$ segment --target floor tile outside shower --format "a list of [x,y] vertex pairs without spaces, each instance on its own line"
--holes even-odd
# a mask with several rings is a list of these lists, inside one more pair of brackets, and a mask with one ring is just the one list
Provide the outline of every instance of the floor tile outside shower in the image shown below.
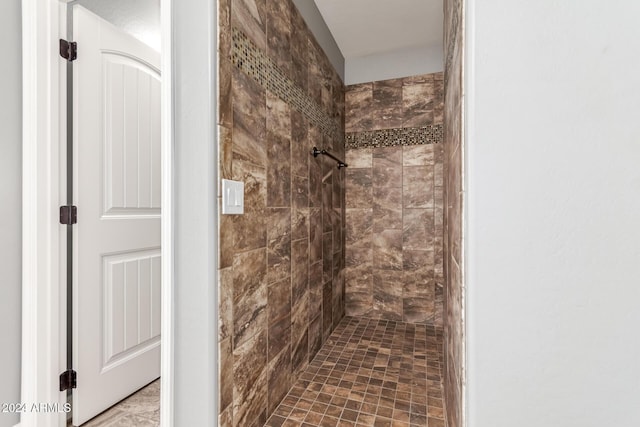
[[445,427],[442,393],[443,330],[432,325],[422,325],[393,321],[345,317],[265,425],[270,427],[291,426],[362,426]]
[[82,427],[154,427],[160,426],[160,380],[158,379],[139,391],[133,394],[88,422],[82,425]]

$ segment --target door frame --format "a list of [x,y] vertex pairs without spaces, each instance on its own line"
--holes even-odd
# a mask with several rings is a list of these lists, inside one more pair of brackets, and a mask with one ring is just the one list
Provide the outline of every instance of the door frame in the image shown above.
[[[66,229],[58,223],[58,208],[66,201],[66,88],[65,63],[59,59],[58,38],[65,38],[67,4],[72,0],[22,0],[23,152],[22,169],[22,301],[21,402],[29,406],[33,404],[57,404],[60,409],[66,402],[66,394],[58,391],[58,375],[66,369],[66,267]],[[162,282],[161,419],[163,427],[171,427],[174,423],[174,305],[174,172],[174,112],[173,37],[172,0],[161,0],[162,74],[161,112],[162,122],[161,160],[162,174],[161,266]],[[26,411],[21,414],[19,427],[66,427],[66,414],[62,412],[42,412]]]

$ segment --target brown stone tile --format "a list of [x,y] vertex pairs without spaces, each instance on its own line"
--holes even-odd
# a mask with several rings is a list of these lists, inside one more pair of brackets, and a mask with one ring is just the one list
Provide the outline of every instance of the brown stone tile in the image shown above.
[[428,412],[428,416],[437,418],[444,419],[444,415],[443,408],[441,407],[428,406],[427,410]]
[[441,163],[436,163],[434,166],[434,186],[438,187],[442,187],[444,184],[443,168],[443,164]]
[[309,305],[309,292],[306,290],[297,297],[297,299],[294,297],[295,301],[292,305],[292,313],[291,318],[292,328],[291,333],[294,346],[298,344],[303,335],[307,335],[309,321],[308,317]]
[[308,412],[308,411],[305,410],[297,406],[293,408],[293,409],[289,416],[289,420],[294,420],[298,422],[297,426],[298,425],[302,425],[301,424],[305,418]]
[[322,420],[320,426],[323,427],[333,427],[338,425],[338,418],[332,417],[328,415],[325,415]]
[[403,290],[404,297],[427,297],[432,298],[434,283],[433,251],[411,250],[405,250],[403,253],[403,267],[404,271]]
[[444,187],[434,187],[434,205],[437,212],[436,217],[436,225],[443,225],[444,213],[443,214],[444,204]]
[[268,414],[272,413],[288,392],[292,382],[291,371],[291,349],[287,346],[276,356],[269,362],[268,367],[267,390]]
[[382,232],[374,234],[373,241],[374,248],[373,253],[373,260],[374,264],[378,269],[387,270],[402,270],[402,230],[383,230]]
[[403,197],[401,188],[385,187],[374,187],[373,194],[373,232],[379,232],[386,229],[402,229],[402,199]]
[[306,92],[308,87],[309,66],[308,51],[308,37],[304,20],[300,15],[295,5],[291,2],[293,28],[291,35],[291,50],[296,53],[292,57],[292,79],[300,88]]
[[308,332],[306,328],[300,339],[295,344],[295,348],[293,349],[292,360],[292,368],[295,377],[305,370],[308,365]]
[[232,26],[237,27],[247,35],[258,47],[264,51],[267,47],[266,38],[266,0],[232,0],[231,15],[231,22]]
[[[450,2],[445,5],[445,29],[446,39],[454,41],[447,44],[445,55],[448,59],[445,69],[447,73],[446,98],[444,113],[445,145],[446,170],[445,182],[447,203],[443,203],[445,210],[447,229],[447,245],[444,259],[446,275],[446,282],[444,299],[446,303],[444,310],[447,340],[447,349],[444,382],[447,417],[449,425],[454,426],[460,425],[463,414],[462,401],[462,383],[459,379],[463,368],[459,365],[464,339],[464,323],[462,317],[462,275],[460,269],[462,226],[462,201],[460,195],[462,191],[462,159],[461,154],[464,150],[462,138],[462,93],[461,76],[463,72],[462,57],[463,46],[456,40],[461,40],[460,31],[454,32],[458,27],[451,24],[461,17],[463,12],[461,5]],[[445,425],[444,423],[429,419],[429,426]]]
[[309,262],[308,258],[309,250],[308,241],[304,239],[293,241],[291,245],[292,249],[292,279],[291,286],[292,304],[296,305],[301,298],[305,297],[308,293],[309,286],[308,271]]
[[322,211],[318,208],[311,208],[309,218],[309,262],[314,263],[322,260],[323,243],[322,242]]
[[360,149],[352,149],[347,151],[345,161],[349,166],[349,168],[372,168],[373,166],[372,154],[373,148],[362,148]]
[[266,332],[260,332],[236,347],[233,352],[233,366],[234,388],[233,417],[235,425],[250,425],[264,413],[268,404],[266,400],[267,394],[266,351]]
[[286,207],[291,206],[291,175],[290,152],[290,140],[275,133],[269,131],[267,135],[268,154],[267,181],[267,206],[278,207]]
[[308,238],[309,234],[309,208],[296,208],[292,210],[292,219],[291,223],[292,231],[292,239],[295,240],[304,239]]
[[436,282],[435,289],[434,315],[434,324],[441,327],[443,326],[444,318],[444,293],[443,284]]
[[333,180],[332,189],[332,206],[334,210],[341,209],[344,204],[346,183],[345,182],[346,177],[345,173],[342,169],[341,171],[335,171]]
[[308,177],[304,177],[292,176],[292,190],[293,206],[297,208],[308,208],[309,204],[309,182]]
[[309,348],[308,353],[308,359],[310,363],[322,346],[323,331],[322,330],[322,316],[319,314],[313,319],[309,322],[308,339]]
[[416,297],[412,298],[403,298],[403,320],[407,322],[416,323],[422,323],[433,320],[434,307],[434,300],[430,297]]
[[402,284],[403,275],[402,271],[395,271],[379,270],[374,268],[373,273],[373,288],[374,292],[373,301],[373,312],[376,318],[395,320],[402,320]]
[[333,272],[333,237],[331,232],[323,234],[323,284],[332,280]]
[[259,166],[266,166],[267,155],[264,140],[267,134],[266,127],[266,92],[252,79],[239,70],[234,68],[232,75],[233,101],[233,148],[234,158],[245,160]]
[[234,361],[231,343],[231,339],[229,338],[219,342],[219,407],[222,412],[233,403],[233,387],[234,383],[233,370],[233,361]]
[[345,132],[359,132],[372,129],[372,124],[371,107],[373,100],[373,88],[371,82],[362,84],[347,86],[345,96],[345,113],[346,117],[345,128]]
[[335,417],[338,418],[342,414],[343,408],[342,406],[338,406],[333,404],[330,404],[326,410],[325,414],[329,416]]
[[402,154],[402,146],[378,148],[373,150],[373,174],[372,183],[374,187],[386,187],[401,188],[403,179]]
[[433,124],[433,84],[425,83],[427,84],[420,84],[406,85],[402,87],[403,107],[403,117],[404,115],[403,127],[418,127]]
[[[266,224],[265,217],[266,191],[266,173],[265,169],[242,160],[234,160],[234,164],[233,175],[235,180],[244,182],[245,188],[245,214],[241,215],[233,215],[225,216],[225,222],[231,221],[232,232],[230,233],[233,239],[233,250],[237,252],[266,247]],[[228,251],[229,248],[222,248]]]
[[347,208],[345,221],[346,223],[346,241],[349,245],[349,247],[370,248],[372,243],[372,239],[373,211],[369,208]]
[[234,66],[229,59],[229,57],[220,56],[218,88],[219,92],[218,99],[218,124],[230,129],[233,125],[233,118],[232,101],[233,97],[232,84],[232,75]]
[[345,227],[346,212],[343,213],[343,208],[334,208],[332,211],[331,221],[332,219],[332,226],[333,252],[336,253],[343,250],[342,242],[343,238],[343,234],[345,233],[344,227]]
[[323,337],[326,337],[330,334],[332,325],[332,315],[333,313],[331,305],[332,303],[332,282],[330,281],[323,284]]
[[233,301],[234,333],[234,347],[235,349],[257,333],[264,331],[267,318],[266,308],[267,302],[266,267],[266,251],[262,249],[238,254],[234,256]]
[[325,172],[325,176],[327,179],[322,186],[322,202],[323,224],[323,232],[328,232],[332,231],[332,215],[333,211],[332,202],[333,195],[332,180],[333,171],[331,171],[331,174]]
[[269,339],[268,344],[268,361],[271,361],[274,357],[280,353],[286,348],[290,348],[291,342],[291,315],[286,315],[269,323],[268,334]]
[[[375,427],[391,427],[391,423],[392,421],[391,419],[384,416],[378,415],[375,420],[374,424],[372,425]],[[385,413],[388,411],[383,411],[381,412]]]
[[221,341],[233,335],[233,268],[226,268],[218,271],[218,289],[219,311],[219,340]]
[[322,105],[323,101],[322,99],[323,81],[323,77],[320,63],[321,59],[320,50],[315,45],[311,37],[308,41],[308,88],[307,92],[316,103]]
[[402,79],[391,79],[393,80],[378,81],[373,83],[373,96],[372,115],[373,129],[385,129],[402,127],[403,121],[403,99]]
[[369,314],[373,306],[373,278],[371,273],[351,278],[349,278],[347,274],[346,286],[345,307],[347,316],[364,316]]
[[369,414],[363,413],[361,412],[358,417],[357,422],[361,424],[369,426],[373,426],[373,425],[375,421],[375,414]]
[[310,152],[312,147],[309,143],[309,125],[307,119],[300,113],[294,109],[290,109],[291,115],[291,146],[292,168],[292,174],[297,176],[308,177],[309,171],[309,160],[311,157]]
[[275,321],[291,314],[291,291],[290,278],[285,279],[268,286],[268,321],[270,325]]
[[267,44],[267,54],[288,77],[290,77],[292,56],[291,53],[291,18],[289,2],[267,2],[267,20],[266,24]]
[[222,126],[217,126],[218,134],[219,151],[218,153],[220,166],[218,179],[219,183],[218,188],[218,197],[222,197],[221,186],[222,179],[232,179],[232,147],[233,149],[232,140],[232,131],[230,127]]
[[267,208],[267,222],[269,226],[267,230],[268,267],[267,272],[267,282],[270,284],[288,278],[291,274],[291,210],[287,208]]
[[423,144],[425,145],[403,146],[403,166],[427,166],[434,165],[435,157],[434,148],[437,144]]
[[323,414],[321,414],[314,412],[309,412],[305,418],[305,422],[312,426],[319,426],[323,417]]
[[323,270],[322,272],[323,262],[318,262],[309,266],[309,288],[310,296],[309,321],[322,313],[323,291]]
[[292,138],[292,114],[290,106],[284,101],[270,92],[266,92],[266,123],[268,131],[273,133],[283,138],[290,139]]
[[[322,208],[322,166],[318,159],[310,156],[309,163],[309,207]],[[313,146],[322,145],[317,143],[309,144]],[[311,134],[315,131],[312,126],[310,133]]]
[[408,166],[403,168],[403,204],[405,208],[434,208],[434,202],[433,169],[427,166]]
[[403,209],[403,241],[402,245],[404,250],[427,250],[433,248],[434,238],[434,214],[433,209]]
[[231,35],[231,0],[222,0],[217,3],[218,7],[218,49],[220,56],[228,59],[230,57],[231,41],[230,39]]
[[[234,241],[235,238],[234,233],[234,216],[230,215],[223,215],[218,215],[219,223],[218,221],[219,237],[219,263],[218,268],[223,269],[232,266],[233,260],[233,256],[235,252]],[[222,202],[222,198],[217,199],[219,211],[221,213]]]
[[270,417],[265,425],[267,427],[281,427],[286,420],[284,417],[278,415],[274,415]]

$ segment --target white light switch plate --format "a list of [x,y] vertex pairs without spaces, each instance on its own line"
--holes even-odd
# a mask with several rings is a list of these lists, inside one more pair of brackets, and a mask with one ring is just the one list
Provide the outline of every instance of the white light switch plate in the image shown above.
[[222,214],[244,214],[244,182],[222,179]]

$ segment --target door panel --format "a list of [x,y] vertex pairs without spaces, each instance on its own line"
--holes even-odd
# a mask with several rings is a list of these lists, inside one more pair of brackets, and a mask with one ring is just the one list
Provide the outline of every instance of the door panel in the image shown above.
[[160,338],[159,332],[160,328],[158,316],[153,316],[160,311],[159,305],[160,283],[159,278],[160,248],[151,250],[135,251],[122,254],[103,256],[103,263],[105,275],[103,282],[103,291],[105,299],[103,314],[104,357],[102,370],[106,371],[143,351],[158,345]]
[[74,229],[73,260],[73,365],[78,374],[78,387],[73,390],[73,424],[80,425],[160,376],[160,107],[159,54],[82,7],[74,6],[74,39],[78,43],[79,55],[73,66],[74,76],[74,204],[78,206],[78,222]]
[[159,137],[160,121],[160,81],[155,70],[133,59],[114,53],[103,53],[103,86],[105,90],[105,168],[104,188],[105,200],[105,215],[160,215],[160,210],[160,155]]

